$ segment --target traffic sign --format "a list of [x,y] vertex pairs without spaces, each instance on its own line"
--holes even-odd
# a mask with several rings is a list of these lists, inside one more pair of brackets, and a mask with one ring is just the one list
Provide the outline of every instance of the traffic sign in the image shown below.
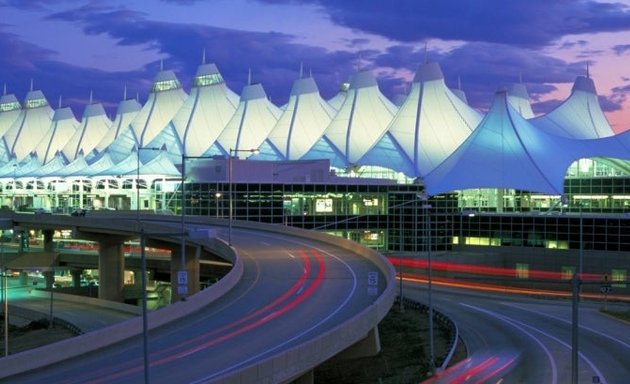
[[600,288],[600,292],[604,294],[608,294],[612,293],[612,288],[611,284],[601,284]]
[[188,283],[188,276],[187,271],[179,271],[178,270],[177,275],[178,284],[183,285],[187,285]]

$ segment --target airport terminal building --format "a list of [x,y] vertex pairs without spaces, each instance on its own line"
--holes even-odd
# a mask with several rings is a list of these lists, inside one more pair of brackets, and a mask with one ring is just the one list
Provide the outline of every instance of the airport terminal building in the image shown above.
[[525,275],[528,268],[551,269],[570,277],[575,272],[577,255],[588,254],[587,269],[625,282],[630,264],[630,133],[614,134],[599,105],[593,80],[586,76],[577,77],[570,95],[560,106],[543,116],[534,116],[523,83],[498,89],[490,110],[483,114],[469,106],[462,91],[448,89],[438,63],[421,63],[408,93],[397,105],[383,95],[370,71],[355,72],[331,100],[323,100],[312,76],[296,79],[287,104],[278,107],[269,101],[261,84],[247,84],[239,95],[229,89],[215,64],[201,64],[188,94],[172,71],[159,72],[145,104],[125,97],[111,121],[100,103],[87,104],[80,121],[69,107],[51,108],[42,91],[31,90],[22,103],[6,92],[0,99],[0,194],[5,208],[31,212],[38,208],[67,213],[78,207],[90,209],[141,209],[257,221],[302,227],[342,236],[387,253],[462,251],[512,255],[515,259],[500,259]]

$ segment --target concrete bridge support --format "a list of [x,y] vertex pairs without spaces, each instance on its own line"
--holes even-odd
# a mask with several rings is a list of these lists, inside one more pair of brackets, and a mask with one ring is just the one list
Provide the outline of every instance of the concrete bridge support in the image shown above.
[[186,297],[198,292],[200,289],[200,271],[199,260],[201,251],[199,247],[186,246],[185,253],[185,270],[187,273],[187,280],[185,284],[180,284],[178,277],[178,272],[181,271],[182,262],[181,257],[181,246],[177,245],[171,248],[171,260],[170,264],[171,268],[171,282],[172,292],[171,301],[176,302],[181,300]]
[[122,241],[116,241],[112,239],[99,240],[99,279],[100,283],[99,288],[99,299],[121,302],[124,302],[123,286],[124,288],[124,260],[123,245]]
[[379,332],[378,331],[378,327],[375,327],[369,332],[365,338],[359,341],[350,347],[334,357],[333,359],[355,359],[357,358],[373,356],[379,353],[381,349]]

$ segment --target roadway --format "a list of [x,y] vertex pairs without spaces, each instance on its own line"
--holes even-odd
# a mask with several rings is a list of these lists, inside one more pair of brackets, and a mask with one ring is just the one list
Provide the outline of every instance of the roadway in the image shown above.
[[[460,335],[466,345],[471,361],[464,361],[451,373],[430,382],[441,383],[463,382],[542,383],[558,384],[571,382],[572,375],[571,332],[571,301],[564,299],[538,299],[522,296],[473,292],[469,289],[438,287],[434,286],[433,300],[435,308],[448,316],[458,324]],[[582,301],[579,308],[578,378],[580,383],[625,383],[630,375],[630,324],[609,317],[599,312],[600,302]],[[415,300],[426,302],[427,292],[425,287],[407,283],[404,288],[404,295]]]
[[[387,279],[377,266],[358,254],[326,243],[300,238],[287,234],[235,228],[233,232],[233,243],[243,261],[244,273],[237,286],[205,308],[188,317],[153,330],[148,335],[149,378],[152,383],[168,382],[205,383],[228,377],[244,367],[250,366],[316,338],[340,324],[347,321],[374,303],[386,287]],[[142,340],[139,336],[78,357],[8,378],[9,382],[32,383],[48,382],[53,383],[138,383],[144,380]],[[226,238],[226,229],[219,229],[219,237]],[[317,356],[323,362],[332,356]],[[374,286],[374,272],[378,277]]]

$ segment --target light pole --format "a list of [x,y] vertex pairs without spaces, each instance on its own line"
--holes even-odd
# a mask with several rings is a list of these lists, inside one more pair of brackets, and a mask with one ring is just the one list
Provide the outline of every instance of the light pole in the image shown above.
[[429,365],[432,375],[435,371],[434,350],[433,304],[432,301],[432,247],[431,210],[432,206],[426,202],[428,201],[428,196],[423,196],[423,201],[425,202],[422,206],[426,216],[426,225],[425,232],[427,239],[427,253],[428,285],[429,328],[429,341],[430,345],[429,358]]
[[152,150],[150,151],[161,150],[157,147],[142,147],[138,146],[137,149],[136,197],[137,199],[136,203],[137,223],[140,232],[141,264],[142,316],[143,349],[144,379],[145,384],[149,384],[149,372],[148,349],[148,332],[147,309],[147,280],[146,282],[147,267],[145,249],[145,243],[144,230],[141,226],[140,217],[140,193],[139,189],[140,183],[140,152],[143,150]]
[[233,214],[233,202],[232,179],[232,156],[236,155],[240,152],[248,152],[252,154],[259,154],[259,148],[247,149],[235,149],[229,148],[228,165],[228,175],[229,197],[229,218],[228,239],[228,243],[231,247],[232,243],[232,236]]

